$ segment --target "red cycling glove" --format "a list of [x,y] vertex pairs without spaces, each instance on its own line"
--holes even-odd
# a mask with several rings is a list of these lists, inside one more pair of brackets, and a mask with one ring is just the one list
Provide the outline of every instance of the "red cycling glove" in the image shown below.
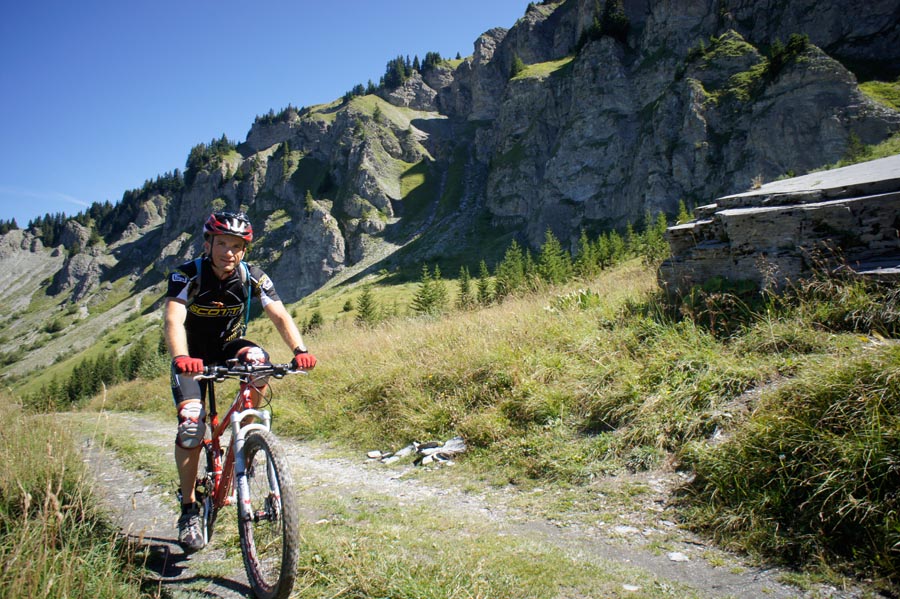
[[186,355],[181,355],[174,358],[173,363],[176,373],[199,373],[203,371],[204,365],[203,360],[198,358],[193,358]]
[[303,352],[296,353],[291,363],[292,369],[306,370],[310,370],[314,368],[317,362],[316,358],[311,354],[305,351]]

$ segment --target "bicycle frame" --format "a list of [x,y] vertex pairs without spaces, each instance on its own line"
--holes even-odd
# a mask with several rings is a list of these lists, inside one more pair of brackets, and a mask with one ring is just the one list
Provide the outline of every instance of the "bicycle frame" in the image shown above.
[[[262,599],[287,599],[295,580],[299,555],[299,514],[288,463],[271,430],[272,417],[269,411],[254,405],[254,399],[260,399],[255,381],[260,377],[279,379],[288,374],[306,374],[305,370],[291,368],[291,364],[239,364],[235,361],[227,361],[228,366],[209,366],[195,379],[207,382],[210,420],[210,438],[204,440],[202,447],[206,462],[206,471],[195,480],[195,492],[202,505],[201,514],[206,543],[210,541],[218,512],[237,498],[238,531],[244,564],[253,594]],[[215,384],[228,378],[238,379],[240,386],[224,418],[220,420],[216,410]],[[230,429],[231,437],[223,456],[222,437]]]
[[[242,450],[247,434],[255,430],[271,430],[271,415],[268,410],[255,408],[252,401],[253,370],[236,375],[233,371],[219,367],[210,374],[198,375],[198,379],[212,381],[209,390],[211,437],[203,441],[211,450],[213,458],[212,470],[213,478],[213,488],[207,490],[216,511],[232,503],[232,489],[236,489],[238,485],[246,485],[246,474]],[[224,418],[220,421],[216,410],[215,399],[215,382],[220,382],[226,378],[238,378],[240,386]],[[229,445],[225,450],[224,459],[220,440],[222,436],[230,427],[232,436]],[[249,505],[239,505],[240,517],[247,520],[252,517]],[[249,417],[255,418],[253,422],[242,424]],[[276,370],[275,375],[279,378],[280,373]]]

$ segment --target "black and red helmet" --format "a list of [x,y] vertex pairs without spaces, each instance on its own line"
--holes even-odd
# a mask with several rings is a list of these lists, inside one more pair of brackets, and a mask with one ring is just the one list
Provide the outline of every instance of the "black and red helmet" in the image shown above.
[[204,236],[211,235],[228,235],[240,237],[247,243],[251,243],[253,236],[253,232],[251,224],[246,214],[242,212],[215,212],[208,218],[203,227]]

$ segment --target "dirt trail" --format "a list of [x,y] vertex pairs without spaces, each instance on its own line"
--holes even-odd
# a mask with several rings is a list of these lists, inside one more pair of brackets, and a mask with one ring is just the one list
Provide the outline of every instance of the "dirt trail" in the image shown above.
[[[688,586],[701,596],[715,598],[861,597],[862,593],[823,587],[807,592],[779,583],[780,571],[743,565],[737,557],[719,551],[646,510],[646,521],[637,521],[634,514],[622,518],[623,525],[598,526],[546,520],[509,506],[508,494],[490,491],[480,495],[423,483],[420,477],[404,478],[403,472],[361,459],[353,460],[329,457],[322,448],[281,438],[297,487],[340,497],[365,492],[397,505],[437,499],[446,517],[466,521],[474,517],[491,524],[498,534],[521,537],[561,550],[576,560],[598,565],[621,564],[648,571],[661,580]],[[148,564],[164,597],[246,597],[249,592],[244,573],[238,566],[222,572],[223,551],[205,550],[186,559],[176,542],[174,483],[166,490],[152,483],[146,475],[129,471],[115,455],[90,439],[85,438],[85,459],[95,474],[99,490],[130,541],[148,554]],[[137,415],[114,413],[99,418],[99,435],[111,431],[141,431],[140,443],[159,447],[160,460],[171,460],[172,424]],[[665,534],[668,548],[664,553],[650,547],[657,534]],[[662,502],[669,485],[657,480],[657,498],[649,497],[649,502]],[[302,518],[311,525],[321,516],[312,507]]]

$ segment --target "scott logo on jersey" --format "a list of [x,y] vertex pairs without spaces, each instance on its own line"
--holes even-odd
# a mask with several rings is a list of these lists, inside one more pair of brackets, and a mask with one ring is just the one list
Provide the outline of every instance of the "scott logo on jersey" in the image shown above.
[[207,306],[194,303],[189,306],[188,309],[194,315],[202,317],[230,317],[235,316],[241,313],[243,309],[244,305],[230,306]]

